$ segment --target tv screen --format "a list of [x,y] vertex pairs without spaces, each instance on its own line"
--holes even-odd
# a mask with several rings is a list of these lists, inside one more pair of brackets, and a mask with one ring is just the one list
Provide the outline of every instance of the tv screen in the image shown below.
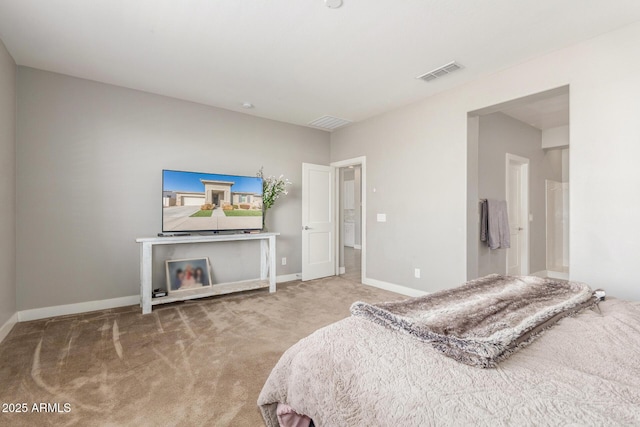
[[262,230],[263,184],[261,177],[227,175],[170,170],[163,170],[162,213],[162,232],[200,232]]

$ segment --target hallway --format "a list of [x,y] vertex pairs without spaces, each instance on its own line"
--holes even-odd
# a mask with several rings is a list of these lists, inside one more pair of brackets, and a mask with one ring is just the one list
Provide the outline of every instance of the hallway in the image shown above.
[[361,283],[361,249],[355,249],[352,247],[345,246],[343,249],[344,251],[344,255],[345,273],[340,275],[342,278],[360,283]]

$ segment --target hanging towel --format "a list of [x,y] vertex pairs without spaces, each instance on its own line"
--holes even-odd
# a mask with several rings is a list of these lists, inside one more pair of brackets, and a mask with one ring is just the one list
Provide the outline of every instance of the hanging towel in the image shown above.
[[486,199],[481,201],[480,212],[480,237],[481,241],[485,242],[487,241],[488,225],[488,209],[487,205],[488,203]]
[[506,201],[502,200],[497,200],[487,199],[487,216],[488,222],[487,237],[489,249],[510,248],[510,234]]

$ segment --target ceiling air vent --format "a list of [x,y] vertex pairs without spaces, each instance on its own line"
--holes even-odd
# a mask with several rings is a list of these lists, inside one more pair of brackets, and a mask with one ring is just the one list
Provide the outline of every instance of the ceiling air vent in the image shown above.
[[415,78],[421,79],[428,82],[444,76],[449,74],[462,68],[464,68],[458,63],[454,61],[440,67],[426,73]]
[[331,131],[348,124],[353,122],[349,120],[338,118],[331,116],[326,115],[321,117],[310,122],[309,123],[310,126],[318,128],[325,130]]

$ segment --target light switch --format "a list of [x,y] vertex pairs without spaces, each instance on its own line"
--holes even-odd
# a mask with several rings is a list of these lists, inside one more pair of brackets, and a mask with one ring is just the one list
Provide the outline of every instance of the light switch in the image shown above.
[[377,216],[377,222],[386,222],[386,214],[382,213],[378,213]]

